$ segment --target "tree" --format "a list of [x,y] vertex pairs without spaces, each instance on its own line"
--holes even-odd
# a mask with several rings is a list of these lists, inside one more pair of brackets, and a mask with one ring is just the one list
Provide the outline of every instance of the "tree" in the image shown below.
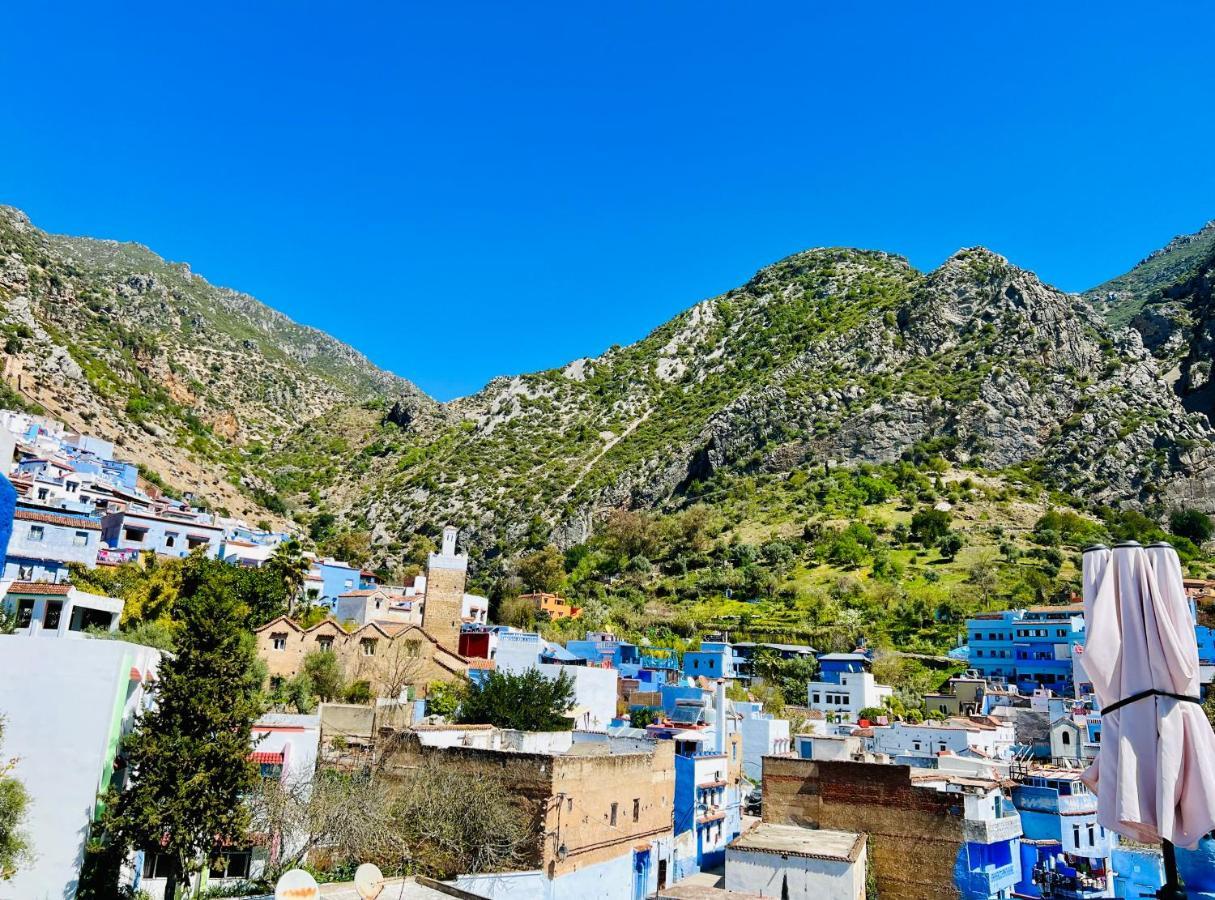
[[312,690],[322,701],[329,702],[343,696],[345,689],[345,679],[337,655],[330,651],[318,649],[307,652],[303,660],[301,672],[309,678]]
[[[11,774],[16,762],[0,760],[0,882],[11,879],[19,866],[30,857],[30,849],[27,837],[22,827],[29,801],[28,795],[23,785]],[[0,718],[0,741],[3,737],[3,720]]]
[[306,580],[311,566],[309,560],[304,557],[299,542],[293,539],[280,544],[267,562],[267,568],[282,582],[287,598],[289,612],[293,612]]
[[215,560],[191,556],[182,570],[182,592],[175,607],[180,624],[175,655],[164,659],[154,691],[155,707],[140,715],[125,747],[134,779],[133,786],[119,796],[109,823],[113,835],[125,849],[154,849],[169,856],[166,897],[174,899],[179,882],[186,881],[223,845],[244,840],[249,813],[243,800],[256,784],[255,769],[250,761],[252,724],[260,712],[258,679],[252,638],[245,629],[250,614],[236,583],[240,570]]
[[924,508],[913,514],[911,522],[911,535],[927,547],[935,543],[949,531],[951,517],[947,511],[933,508]]
[[519,562],[518,573],[528,591],[553,593],[559,591],[564,584],[566,575],[564,567],[564,559],[561,553],[550,544],[542,549],[526,556]]
[[450,879],[461,873],[497,872],[520,868],[525,859],[527,850],[536,840],[537,818],[532,809],[517,801],[517,786],[511,783],[499,772],[481,770],[471,779],[466,769],[454,764],[436,761],[432,758],[403,777],[400,797],[393,810],[399,833],[408,848],[412,867],[435,878]]
[[955,559],[963,544],[961,536],[957,532],[949,531],[943,535],[937,540],[936,544],[943,558],[950,560]]
[[556,679],[549,679],[537,669],[532,668],[520,674],[493,672],[479,685],[472,686],[458,713],[458,721],[467,724],[491,724],[498,727],[529,731],[559,731],[572,729],[573,720],[564,715],[573,707],[575,692],[573,679],[563,670]]
[[312,851],[323,848],[335,863],[375,861],[397,863],[407,851],[394,819],[392,797],[384,783],[366,775],[351,775],[337,771],[321,769],[308,778],[261,780],[249,798],[251,833],[265,836],[268,845],[277,849],[268,859],[264,877],[273,883],[284,871],[301,865]]
[[427,661],[422,655],[420,639],[411,639],[407,637],[401,637],[387,642],[384,652],[375,656],[374,675],[374,682],[378,686],[379,696],[396,700],[401,698],[409,688],[415,688],[419,686],[428,667]]
[[629,716],[630,727],[643,729],[657,721],[657,714],[655,710],[647,707],[639,707],[629,710]]
[[460,705],[467,693],[468,685],[467,681],[437,681],[431,683],[428,688],[426,697],[428,713],[450,719],[454,717]]
[[1170,518],[1170,531],[1174,534],[1189,539],[1195,544],[1200,546],[1210,540],[1215,530],[1210,516],[1196,509],[1180,509],[1173,512]]

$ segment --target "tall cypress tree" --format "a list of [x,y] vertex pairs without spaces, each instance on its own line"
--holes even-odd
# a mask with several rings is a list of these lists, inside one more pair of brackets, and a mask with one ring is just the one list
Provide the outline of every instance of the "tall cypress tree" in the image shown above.
[[170,861],[165,897],[173,899],[179,882],[186,881],[224,845],[244,841],[249,815],[244,800],[255,784],[256,770],[250,759],[251,725],[260,713],[259,688],[255,672],[252,636],[244,628],[250,611],[233,584],[238,571],[220,562],[192,556],[186,565],[174,617],[180,622],[174,655],[162,663],[154,693],[155,707],[142,715],[125,746],[134,786],[120,795],[109,824],[122,846],[167,854]]

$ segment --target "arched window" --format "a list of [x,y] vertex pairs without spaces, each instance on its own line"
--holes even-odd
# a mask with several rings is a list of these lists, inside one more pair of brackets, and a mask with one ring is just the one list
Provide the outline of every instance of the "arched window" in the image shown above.
[[1065,745],[1071,745],[1071,737],[1070,732],[1065,730],[1062,734],[1062,743]]

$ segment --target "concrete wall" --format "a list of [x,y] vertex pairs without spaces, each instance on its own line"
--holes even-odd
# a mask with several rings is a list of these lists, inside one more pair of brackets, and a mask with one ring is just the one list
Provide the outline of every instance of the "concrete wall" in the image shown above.
[[865,850],[855,862],[815,859],[792,855],[728,848],[726,852],[725,890],[771,897],[787,897],[794,900],[865,900]]
[[[59,900],[73,896],[98,794],[109,785],[119,744],[145,700],[144,685],[159,661],[160,651],[124,642],[95,640],[43,641],[16,635],[0,637],[0,709],[6,719],[2,757],[18,759],[13,773],[25,786],[31,798],[26,827],[37,858],[10,881],[0,884],[0,897],[18,900]],[[141,681],[132,681],[132,667],[141,673]]]
[[960,895],[954,883],[954,865],[963,841],[961,812],[956,797],[910,784],[910,767],[868,763],[815,761],[789,758],[769,757],[764,760],[764,821],[867,833],[869,865],[873,866],[882,900],[921,900],[928,897],[955,898]]

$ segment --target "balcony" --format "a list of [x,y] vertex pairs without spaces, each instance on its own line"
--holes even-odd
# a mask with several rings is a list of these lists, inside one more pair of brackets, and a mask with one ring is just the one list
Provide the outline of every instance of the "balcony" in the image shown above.
[[1014,839],[1022,835],[1022,827],[1019,814],[986,820],[965,820],[963,830],[965,842],[978,844],[993,844]]
[[971,873],[971,883],[972,887],[976,886],[989,895],[996,895],[1001,891],[1013,886],[1017,880],[1017,873],[1014,865],[1010,863],[1005,865]]

